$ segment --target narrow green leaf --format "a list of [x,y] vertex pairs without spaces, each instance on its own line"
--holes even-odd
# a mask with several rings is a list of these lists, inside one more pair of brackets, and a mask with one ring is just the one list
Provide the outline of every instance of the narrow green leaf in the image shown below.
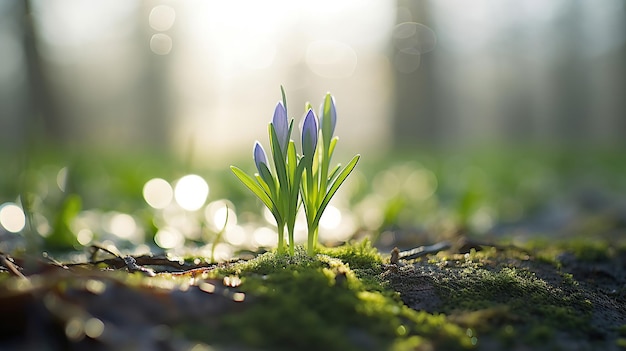
[[331,172],[328,178],[328,182],[332,182],[334,179],[338,174],[338,172],[341,168],[341,164],[337,164],[333,170]]
[[255,180],[243,171],[237,167],[231,165],[231,170],[240,181],[260,199],[264,204],[269,209],[273,211],[275,206],[269,195]]
[[[296,169],[298,165],[297,155],[296,152],[295,147],[295,143],[291,140],[288,145],[287,152],[287,173],[289,177],[290,180],[290,184],[293,184],[295,176],[296,176]],[[297,185],[296,187],[290,186],[293,188],[297,188]]]
[[275,178],[272,175],[269,169],[266,164],[262,163],[261,162],[259,170],[260,172],[260,177],[266,182],[270,190],[270,197],[275,201],[277,197],[277,187]]
[[328,160],[330,163],[330,158],[332,157],[335,147],[339,139],[337,136],[331,140],[328,152]]
[[287,177],[285,163],[285,157],[282,153],[282,151],[278,142],[278,138],[275,129],[271,123],[269,126],[270,141],[274,163],[278,180],[278,188],[287,186]]
[[293,131],[294,119],[292,118],[289,123],[288,134],[289,138],[291,138],[292,132]]
[[331,141],[332,134],[331,132],[332,128],[331,117],[331,112],[332,96],[328,93],[325,97],[323,104],[323,107],[321,113],[323,117],[323,122],[319,129],[322,131],[323,141],[324,145],[328,148],[329,144]]
[[268,185],[267,184],[261,177],[258,173],[255,173],[254,175],[257,182],[265,192],[271,199],[271,191]]
[[287,112],[287,103],[285,91],[283,86],[282,85],[280,86],[282,98],[283,104],[284,107]]
[[358,162],[361,156],[357,154],[353,158],[341,172],[337,177],[338,178],[334,181],[326,195],[324,197],[318,209],[315,217],[313,222],[316,226],[318,224],[322,214],[328,204],[341,185],[346,179],[355,167]]

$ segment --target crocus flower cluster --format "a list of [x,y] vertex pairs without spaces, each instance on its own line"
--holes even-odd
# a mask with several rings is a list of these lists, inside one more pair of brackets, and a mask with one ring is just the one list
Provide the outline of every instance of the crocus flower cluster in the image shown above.
[[343,168],[338,164],[329,172],[330,161],[338,138],[333,136],[336,123],[336,111],[334,99],[330,94],[326,95],[320,107],[319,121],[311,106],[307,104],[301,131],[302,145],[301,154],[296,151],[295,143],[291,138],[294,121],[288,119],[285,94],[281,87],[283,100],[277,103],[272,121],[269,125],[268,130],[273,167],[268,161],[267,155],[263,147],[258,141],[254,144],[253,157],[258,172],[253,177],[234,166],[230,166],[233,172],[243,184],[247,186],[268,208],[276,220],[278,233],[278,252],[285,253],[284,232],[286,227],[289,237],[289,253],[294,255],[294,232],[295,220],[299,207],[303,205],[307,220],[308,234],[307,252],[314,255],[317,241],[319,223],[322,213],[336,192],[352,171],[361,156],[357,155]]

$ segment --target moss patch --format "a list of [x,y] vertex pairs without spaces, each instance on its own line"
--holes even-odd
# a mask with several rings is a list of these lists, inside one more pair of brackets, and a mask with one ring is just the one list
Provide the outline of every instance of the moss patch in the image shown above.
[[[397,273],[388,272],[385,276],[392,288],[398,290],[404,301],[411,306],[427,307],[432,313],[444,313],[452,323],[465,328],[475,339],[476,344],[498,345],[502,347],[523,344],[542,349],[566,349],[565,339],[593,345],[597,342],[604,346],[603,340],[608,338],[608,334],[600,333],[594,322],[594,314],[601,313],[600,301],[607,301],[606,297],[591,292],[580,285],[573,275],[544,260],[536,260],[517,249],[502,249],[486,248],[481,251],[472,250],[469,254],[442,253],[415,261],[399,269]],[[425,301],[432,300],[434,296],[438,299],[435,304],[427,305]],[[415,281],[422,281],[416,287]]]
[[264,254],[252,260],[224,267],[214,273],[214,278],[237,277],[242,280],[239,288],[252,301],[243,312],[223,317],[219,328],[213,332],[204,332],[205,341],[231,344],[235,341],[248,347],[277,350],[412,350],[419,346],[452,349],[470,348],[472,344],[464,328],[449,322],[444,315],[412,310],[402,303],[395,293],[383,287],[378,278],[383,269],[381,256],[367,243],[332,249],[323,249],[314,257],[309,257],[303,249],[298,249],[294,257],[285,256],[272,252]]
[[[583,268],[597,271],[603,264],[620,265],[623,257],[614,254],[604,257],[601,264],[582,255],[573,255],[573,248],[538,248],[519,248],[511,246],[482,246],[471,249],[469,253],[441,252],[393,266],[366,242],[335,248],[322,248],[315,257],[308,256],[302,248],[293,257],[267,253],[248,261],[227,265],[213,272],[213,279],[241,279],[239,289],[246,294],[249,303],[240,313],[223,316],[217,328],[195,325],[196,334],[185,331],[185,336],[219,345],[236,345],[255,349],[288,350],[410,350],[431,349],[456,350],[471,349],[486,350],[531,348],[541,350],[594,349],[617,349],[624,339],[623,328],[626,316],[620,291],[602,292],[598,287],[610,287],[585,279]],[[614,278],[612,284],[623,285],[623,278]]]

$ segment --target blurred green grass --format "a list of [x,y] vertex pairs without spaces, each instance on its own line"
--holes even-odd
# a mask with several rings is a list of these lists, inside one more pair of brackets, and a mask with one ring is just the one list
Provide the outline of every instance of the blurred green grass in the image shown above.
[[[450,238],[462,234],[488,238],[523,238],[541,236],[552,238],[591,236],[608,240],[622,240],[626,235],[626,159],[622,149],[574,150],[493,147],[454,152],[403,149],[383,156],[365,156],[334,202],[341,223],[327,229],[327,244],[336,244],[355,237],[370,236],[379,247],[408,246]],[[163,227],[186,226],[183,232],[185,246],[202,247],[206,244],[212,245],[217,233],[201,209],[182,214],[187,223],[163,223],[164,210],[150,208],[141,191],[148,180],[157,177],[172,183],[186,174],[198,174],[209,183],[210,191],[206,204],[218,200],[230,204],[237,215],[237,228],[240,232],[234,249],[225,251],[231,255],[238,249],[261,249],[272,244],[247,245],[256,227],[272,227],[263,215],[262,205],[233,177],[228,168],[182,161],[174,155],[144,151],[80,150],[69,151],[48,147],[39,147],[21,155],[0,151],[0,164],[6,165],[0,175],[0,203],[16,202],[26,209],[32,226],[14,234],[0,228],[5,239],[0,250],[9,251],[23,249],[22,238],[32,234],[41,250],[75,250],[93,241],[110,241],[120,247],[134,247],[145,243],[144,249],[158,249],[153,236]],[[137,234],[131,239],[113,234],[104,222],[114,214],[129,214],[135,223]],[[89,222],[90,238],[76,241],[77,219],[86,214],[100,218]],[[254,166],[249,157],[243,157],[232,162],[251,172]]]

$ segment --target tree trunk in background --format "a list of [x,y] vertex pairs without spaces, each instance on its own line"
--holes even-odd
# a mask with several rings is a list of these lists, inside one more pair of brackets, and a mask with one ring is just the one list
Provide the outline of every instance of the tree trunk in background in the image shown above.
[[[436,147],[488,145],[493,142],[508,144],[591,147],[599,145],[623,145],[626,140],[626,101],[622,93],[626,88],[626,36],[626,13],[612,8],[609,3],[599,7],[591,3],[569,2],[540,9],[522,6],[512,9],[504,6],[456,7],[431,0],[398,0],[397,23],[412,21],[431,27],[439,38],[434,50],[421,56],[421,65],[413,72],[403,73],[394,66],[395,109],[393,127],[395,146],[432,146]],[[392,65],[398,57],[400,51],[392,45]]]
[[26,106],[24,113],[23,120],[25,124],[26,142],[43,137],[45,140],[53,142],[62,142],[65,137],[65,133],[64,122],[51,89],[51,84],[47,78],[42,60],[38,48],[38,32],[35,26],[31,0],[25,0],[22,5],[16,6],[24,11],[20,15],[23,22],[23,41],[26,63],[28,88],[25,94]]
[[[421,56],[420,66],[412,72],[408,73],[399,72],[393,63],[398,56],[398,50],[392,46],[392,68],[394,72],[395,107],[393,123],[394,147],[402,147],[426,144],[438,144],[443,136],[438,103],[439,97],[439,85],[435,75],[436,53],[432,52]],[[398,0],[398,8],[402,10],[398,12],[400,16],[410,16],[410,18],[398,18],[398,22],[411,21],[430,26],[430,14],[428,1]]]
[[[140,52],[143,57],[144,67],[140,80],[137,85],[139,89],[137,103],[141,108],[142,115],[137,118],[134,124],[135,132],[140,138],[140,143],[155,151],[165,151],[169,149],[170,135],[169,131],[170,125],[176,123],[176,116],[172,115],[171,97],[176,95],[170,88],[172,84],[169,78],[169,63],[173,61],[171,57],[176,49],[176,42],[174,42],[172,51],[166,55],[160,55],[153,53],[150,47],[151,37],[159,32],[151,28],[148,21],[151,10],[163,2],[157,1],[142,2],[139,12],[139,41],[143,48]],[[164,32],[174,39],[173,30]]]
[[585,36],[584,29],[580,23],[585,14],[581,12],[580,4],[572,3],[566,8],[567,14],[558,29],[559,40],[563,43],[562,48],[556,52],[558,66],[554,68],[554,74],[553,78],[556,82],[556,91],[555,98],[552,102],[555,106],[556,116],[553,116],[554,123],[551,134],[558,135],[568,142],[588,141],[593,136],[589,134],[593,115],[589,108],[590,95],[589,88],[590,83],[588,77],[593,67],[590,63],[585,62],[582,53],[586,52],[584,45],[590,45],[582,40]]

